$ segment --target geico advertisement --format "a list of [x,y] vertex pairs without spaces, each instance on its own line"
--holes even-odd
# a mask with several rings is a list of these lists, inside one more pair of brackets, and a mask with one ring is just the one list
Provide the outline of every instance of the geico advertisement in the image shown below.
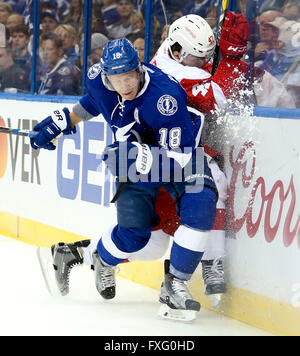
[[[101,161],[101,152],[111,139],[111,135],[106,135],[105,123],[89,121],[77,126],[77,133],[74,135],[62,136],[59,140],[57,146],[57,154],[53,153],[57,158],[56,175],[57,191],[60,197],[74,200],[78,197],[79,191],[81,200],[98,204],[109,205],[110,183],[109,179],[101,179],[94,183],[89,183],[89,172],[101,173],[105,169],[105,176],[109,178],[108,173]],[[8,169],[8,164],[10,169],[12,181],[20,181],[35,184],[42,185],[41,159],[40,150],[32,150],[28,138],[16,135],[9,135],[2,133],[0,137],[1,156],[0,159],[0,178],[4,177]],[[0,118],[0,126],[27,129],[32,129],[37,122],[24,119],[13,120]],[[98,146],[99,152],[96,151]]]
[[[0,188],[1,192],[0,211],[4,211],[36,220],[69,230],[79,234],[87,231],[81,227],[87,221],[98,224],[98,235],[102,232],[99,228],[101,221],[113,220],[110,201],[114,192],[111,176],[101,159],[101,154],[106,145],[110,144],[112,139],[111,132],[103,119],[100,117],[77,125],[77,134],[60,137],[55,151],[35,150],[31,149],[29,137],[0,133]],[[0,126],[22,129],[33,129],[34,125],[50,114],[53,110],[67,106],[71,111],[72,105],[40,103],[14,102],[14,108],[9,101],[6,105],[1,106]],[[72,216],[66,220],[66,214]],[[89,229],[94,233],[96,228]],[[77,230],[80,225],[80,232]]]
[[[21,136],[16,136],[8,135],[0,132],[0,178],[3,178],[7,172],[9,166],[11,173],[11,177],[13,181],[18,180],[30,183],[36,182],[37,184],[41,184],[38,160],[39,151],[35,151],[31,152],[27,139]],[[30,122],[30,120],[23,120],[19,119],[17,125],[13,128],[31,129],[32,125],[34,126],[37,122],[37,121]],[[0,116],[0,127],[12,127],[12,121],[15,125],[15,121],[9,118],[6,120]],[[30,170],[25,170],[25,161],[30,158]],[[17,165],[20,161],[19,169],[17,173]]]

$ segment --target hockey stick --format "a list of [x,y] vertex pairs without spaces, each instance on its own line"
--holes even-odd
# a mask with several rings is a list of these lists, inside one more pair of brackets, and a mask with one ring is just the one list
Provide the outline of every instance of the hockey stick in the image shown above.
[[[20,129],[16,129],[5,127],[1,127],[0,125],[0,134],[2,133],[18,135],[19,136],[23,136],[27,137],[32,138],[36,137],[39,133],[38,131],[24,130]],[[55,147],[57,145],[57,141],[59,137],[63,135],[63,133],[61,133],[51,141]]]
[[[256,39],[257,41],[258,30],[257,28],[253,23],[251,28],[250,26],[250,42],[251,46],[249,52],[249,56],[250,62],[249,66],[250,72],[250,76],[248,80],[249,82],[249,88],[252,95],[250,98],[252,102],[252,103],[255,107],[257,104],[257,99],[255,91],[255,83],[254,85],[255,77],[255,50],[257,43]],[[253,0],[253,14],[255,19],[259,18],[258,17],[257,10],[258,2],[257,0]]]
[[223,23],[225,18],[226,11],[227,11],[231,3],[231,0],[222,0],[222,7],[221,5],[220,13],[217,25],[216,38],[216,46],[213,59],[212,75],[214,74],[218,66],[220,51],[219,43],[221,35]]
[[0,127],[0,133],[12,134],[22,136],[27,136],[31,138],[34,138],[40,132],[27,130],[18,129],[14,129],[6,127]]

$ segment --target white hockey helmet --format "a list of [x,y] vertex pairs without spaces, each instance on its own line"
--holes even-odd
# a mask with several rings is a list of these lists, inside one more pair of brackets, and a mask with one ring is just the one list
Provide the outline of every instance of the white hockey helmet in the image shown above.
[[213,32],[210,26],[206,21],[206,20],[197,15],[191,14],[182,17],[173,22],[170,26],[168,36],[169,48],[177,42],[182,48],[181,53],[183,57],[181,61],[189,54],[193,55],[197,57],[201,57],[210,58],[213,54],[215,49],[216,43],[215,37]]

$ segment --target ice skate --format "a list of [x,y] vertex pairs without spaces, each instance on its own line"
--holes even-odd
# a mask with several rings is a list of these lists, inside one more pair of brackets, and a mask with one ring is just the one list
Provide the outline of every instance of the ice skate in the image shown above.
[[205,294],[210,297],[211,303],[213,308],[216,309],[220,306],[222,294],[226,293],[227,289],[224,277],[224,273],[222,260],[218,259],[213,260],[202,260],[202,273],[205,286]]
[[54,245],[50,248],[40,247],[37,249],[37,253],[40,265],[47,289],[51,295],[56,296],[60,295],[64,296],[69,293],[69,276],[72,268],[76,265],[81,265],[83,262],[82,252],[79,248],[88,246],[91,240],[84,240],[71,244],[61,243]]
[[72,244],[60,243],[52,246],[51,250],[53,258],[53,265],[55,272],[56,283],[61,294],[63,297],[69,293],[69,281],[70,273],[73,267],[79,265],[83,265],[83,257],[81,247],[87,247],[91,240],[84,240]]
[[115,272],[116,268],[115,266],[105,265],[101,259],[97,251],[93,252],[93,264],[92,268],[94,269],[95,275],[95,281],[96,287],[100,295],[105,299],[113,299],[115,296],[115,290],[116,286],[115,279]]
[[55,296],[61,296],[60,292],[56,283],[53,266],[53,260],[51,250],[50,248],[42,247],[38,247],[37,251],[37,255],[41,269],[42,275],[48,291],[50,295]]
[[160,317],[173,320],[184,321],[188,322],[196,319],[196,313],[201,309],[200,303],[193,299],[188,289],[185,281],[178,279],[169,273],[169,260],[165,260],[165,278],[161,288],[159,300],[161,304],[162,304],[158,313]]

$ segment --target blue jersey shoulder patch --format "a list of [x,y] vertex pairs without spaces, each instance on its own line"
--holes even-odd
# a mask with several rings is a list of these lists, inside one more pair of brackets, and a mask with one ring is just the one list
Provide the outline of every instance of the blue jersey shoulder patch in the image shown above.
[[88,78],[92,80],[94,79],[100,74],[101,70],[101,64],[99,63],[97,63],[91,67],[88,72]]

